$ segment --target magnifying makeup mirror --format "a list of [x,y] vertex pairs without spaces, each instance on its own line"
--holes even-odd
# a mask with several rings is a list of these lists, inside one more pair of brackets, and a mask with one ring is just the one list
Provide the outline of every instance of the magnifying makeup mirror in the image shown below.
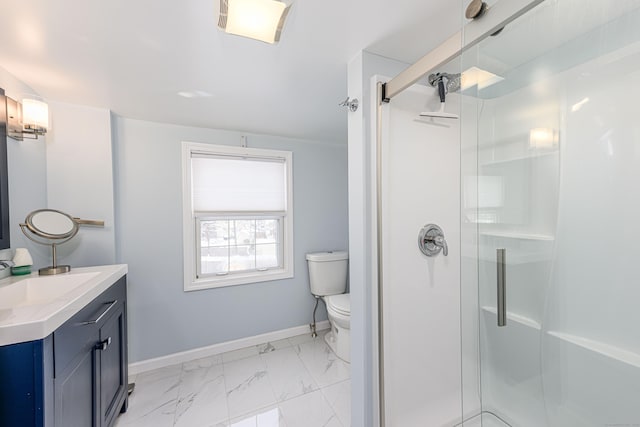
[[72,268],[68,265],[57,265],[57,259],[56,246],[70,240],[78,233],[80,225],[104,226],[104,221],[88,220],[73,217],[66,213],[52,209],[39,209],[28,214],[24,223],[19,224],[23,233],[33,242],[44,245],[51,245],[52,251],[52,265],[38,270],[40,275],[51,275],[69,272]]

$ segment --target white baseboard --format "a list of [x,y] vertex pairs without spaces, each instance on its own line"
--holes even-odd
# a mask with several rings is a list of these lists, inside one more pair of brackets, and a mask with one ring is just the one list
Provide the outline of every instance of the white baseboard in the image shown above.
[[[304,325],[291,328],[226,342],[221,343],[155,358],[132,363],[128,367],[130,377],[137,374],[160,368],[203,358],[265,343],[292,337],[310,332],[309,325]],[[328,329],[330,326],[328,320],[317,322],[317,331]]]

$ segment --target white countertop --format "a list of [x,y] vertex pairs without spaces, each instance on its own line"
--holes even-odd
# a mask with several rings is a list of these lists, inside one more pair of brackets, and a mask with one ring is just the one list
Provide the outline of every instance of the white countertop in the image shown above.
[[[0,345],[8,345],[42,339],[49,335],[128,272],[128,266],[124,264],[71,269],[69,273],[55,275],[56,280],[68,277],[72,280],[83,282],[69,291],[50,300],[46,300],[41,303],[24,306],[5,307],[0,300]],[[0,281],[0,289],[13,286],[22,280],[43,277],[35,273],[30,275],[20,276],[14,276]]]

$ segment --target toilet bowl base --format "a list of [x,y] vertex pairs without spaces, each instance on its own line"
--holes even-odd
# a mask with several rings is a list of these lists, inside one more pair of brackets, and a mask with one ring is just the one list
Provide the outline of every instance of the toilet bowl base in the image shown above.
[[331,328],[324,336],[324,340],[331,350],[338,358],[347,363],[350,363],[350,330],[346,329],[338,328],[332,323]]

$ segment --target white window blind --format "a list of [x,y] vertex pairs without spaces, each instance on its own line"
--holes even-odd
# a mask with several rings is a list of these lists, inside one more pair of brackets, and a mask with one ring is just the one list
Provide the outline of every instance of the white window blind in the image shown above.
[[188,291],[293,278],[293,230],[292,153],[287,151],[207,144],[192,142],[182,142],[183,190],[184,290]]
[[243,212],[247,211],[280,212],[286,211],[287,194],[286,189],[287,178],[286,173],[286,165],[284,159],[275,159],[247,158],[205,155],[192,153],[192,192],[193,210],[197,212]]

